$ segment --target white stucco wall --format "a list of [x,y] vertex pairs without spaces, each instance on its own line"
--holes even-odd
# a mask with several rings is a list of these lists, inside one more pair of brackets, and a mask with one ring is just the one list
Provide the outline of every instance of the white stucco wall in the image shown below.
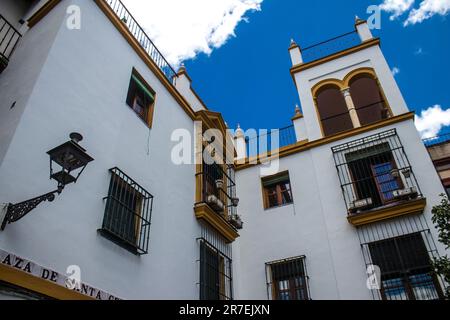
[[[176,166],[172,164],[170,136],[174,129],[184,128],[193,133],[193,122],[141,60],[93,1],[75,0],[63,2],[45,19],[35,27],[36,41],[48,37],[47,25],[67,5],[74,3],[80,5],[83,14],[81,30],[69,30],[60,22],[56,38],[46,60],[41,61],[42,69],[29,97],[21,107],[24,111],[0,168],[0,202],[18,202],[54,189],[55,184],[48,179],[49,166],[46,151],[66,141],[70,132],[81,132],[85,138],[81,144],[95,160],[87,168],[76,185],[70,185],[52,204],[44,203],[18,223],[10,225],[0,235],[0,248],[64,273],[68,265],[80,265],[82,273],[82,281],[124,299],[198,299],[198,247],[196,241],[200,228],[193,214],[195,170],[194,166]],[[97,231],[102,225],[105,203],[102,198],[107,195],[110,178],[109,169],[117,166],[155,196],[148,255],[137,257],[98,235]],[[125,103],[132,67],[137,69],[157,94],[152,131],[148,128]],[[0,84],[14,81],[13,67],[0,77]],[[22,54],[23,63],[30,64],[34,56]]]
[[[280,159],[280,171],[289,171],[294,201],[293,205],[268,210],[264,210],[263,206],[260,167],[253,167],[237,172],[236,182],[239,187],[240,205],[239,210],[246,225],[234,248],[234,255],[239,258],[239,275],[235,285],[238,290],[240,299],[267,299],[265,263],[278,260],[302,255],[306,255],[306,263],[310,280],[311,298],[315,300],[328,299],[372,299],[372,295],[366,286],[365,265],[356,229],[347,220],[347,212],[333,158],[331,147],[394,128],[397,130],[415,174],[422,192],[427,199],[427,207],[424,214],[436,242],[438,237],[431,221],[431,208],[440,201],[439,194],[443,192],[442,185],[425,148],[414,126],[411,120],[325,145]],[[441,244],[436,244],[441,255],[445,250]]]
[[313,86],[323,80],[330,79],[336,79],[341,80],[350,72],[358,68],[369,67],[375,70],[384,93],[394,115],[400,115],[409,111],[405,101],[392,74],[388,64],[379,46],[373,46],[362,50],[299,72],[294,75],[300,99],[305,120],[305,124],[309,140],[311,141],[319,139],[323,137],[321,131],[318,117],[311,90]]

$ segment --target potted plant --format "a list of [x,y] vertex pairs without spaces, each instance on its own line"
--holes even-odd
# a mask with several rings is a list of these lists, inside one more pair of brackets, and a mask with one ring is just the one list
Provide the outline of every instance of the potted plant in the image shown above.
[[411,176],[411,169],[409,168],[405,168],[407,169],[403,169],[402,172],[403,176],[406,178],[410,178]]
[[124,17],[126,16],[122,17],[121,21],[126,24],[127,24],[128,21],[126,17]]
[[222,179],[218,179],[215,181],[217,189],[222,189],[224,184],[224,181]]
[[233,206],[236,207],[240,204],[239,203],[240,199],[235,197],[236,198],[233,198],[231,199],[232,203]]
[[236,214],[235,214],[230,217],[230,222],[235,228],[240,230],[241,229],[243,228],[243,222],[240,215]]
[[399,175],[399,170],[397,169],[392,169],[390,172],[391,176],[395,178],[399,178],[400,174]]

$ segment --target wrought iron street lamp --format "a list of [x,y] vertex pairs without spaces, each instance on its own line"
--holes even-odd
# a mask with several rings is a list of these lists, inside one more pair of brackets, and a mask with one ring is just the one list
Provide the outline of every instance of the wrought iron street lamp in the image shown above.
[[[85,149],[80,146],[79,143],[84,138],[78,133],[73,133],[69,135],[71,140],[47,152],[50,157],[50,178],[58,182],[57,189],[51,192],[23,202],[15,204],[10,204],[7,206],[6,213],[1,225],[1,230],[3,231],[7,225],[15,222],[21,219],[35,208],[41,203],[46,201],[50,202],[54,201],[56,195],[61,194],[65,187],[65,186],[76,182],[88,164],[94,159],[87,154]],[[61,168],[54,171],[54,167],[59,167]]]

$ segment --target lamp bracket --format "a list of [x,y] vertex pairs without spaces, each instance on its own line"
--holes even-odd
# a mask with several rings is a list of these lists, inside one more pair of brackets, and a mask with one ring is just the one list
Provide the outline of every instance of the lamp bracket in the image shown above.
[[40,204],[46,201],[50,202],[54,201],[56,195],[60,195],[64,188],[64,186],[59,186],[58,189],[43,195],[15,204],[9,204],[8,206],[6,215],[1,225],[0,231],[2,231],[5,229],[6,225],[15,222],[19,221],[21,219],[33,210]]

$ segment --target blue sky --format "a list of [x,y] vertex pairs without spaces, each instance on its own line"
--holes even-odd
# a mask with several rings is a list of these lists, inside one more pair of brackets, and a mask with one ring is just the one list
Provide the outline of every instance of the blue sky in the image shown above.
[[[243,128],[278,128],[289,125],[295,106],[299,101],[295,87],[289,72],[290,60],[287,48],[292,37],[303,47],[353,30],[355,14],[363,18],[368,18],[367,7],[381,2],[357,0],[326,1],[264,0],[260,11],[247,12],[248,23],[242,22],[237,26],[234,37],[230,38],[227,43],[209,55],[200,54],[194,59],[185,61],[189,74],[194,80],[193,86],[211,109],[222,112],[230,127],[235,127],[239,122]],[[421,23],[404,27],[402,19],[390,21],[388,12],[382,12],[382,21],[381,30],[373,30],[374,35],[381,37],[382,49],[391,68],[397,68],[401,71],[396,75],[396,79],[410,109],[417,112],[439,104],[444,110],[450,108],[450,91],[447,76],[450,72],[450,22],[447,16],[437,15]]]
[[[295,86],[289,72],[291,65],[288,49],[291,37],[295,39],[300,46],[305,47],[353,30],[355,17],[368,18],[367,8],[372,5],[382,5],[381,30],[373,30],[374,35],[380,37],[382,49],[392,69],[397,69],[396,79],[410,109],[423,116],[417,119],[416,124],[425,136],[433,136],[442,131],[450,131],[450,96],[446,76],[450,71],[450,23],[448,15],[450,11],[450,0],[242,0],[123,0],[171,64],[176,68],[184,62],[193,81],[193,86],[211,110],[222,112],[230,127],[235,128],[239,122],[243,128],[279,128],[290,125],[295,106],[299,101]],[[166,18],[170,11],[170,19]]]

